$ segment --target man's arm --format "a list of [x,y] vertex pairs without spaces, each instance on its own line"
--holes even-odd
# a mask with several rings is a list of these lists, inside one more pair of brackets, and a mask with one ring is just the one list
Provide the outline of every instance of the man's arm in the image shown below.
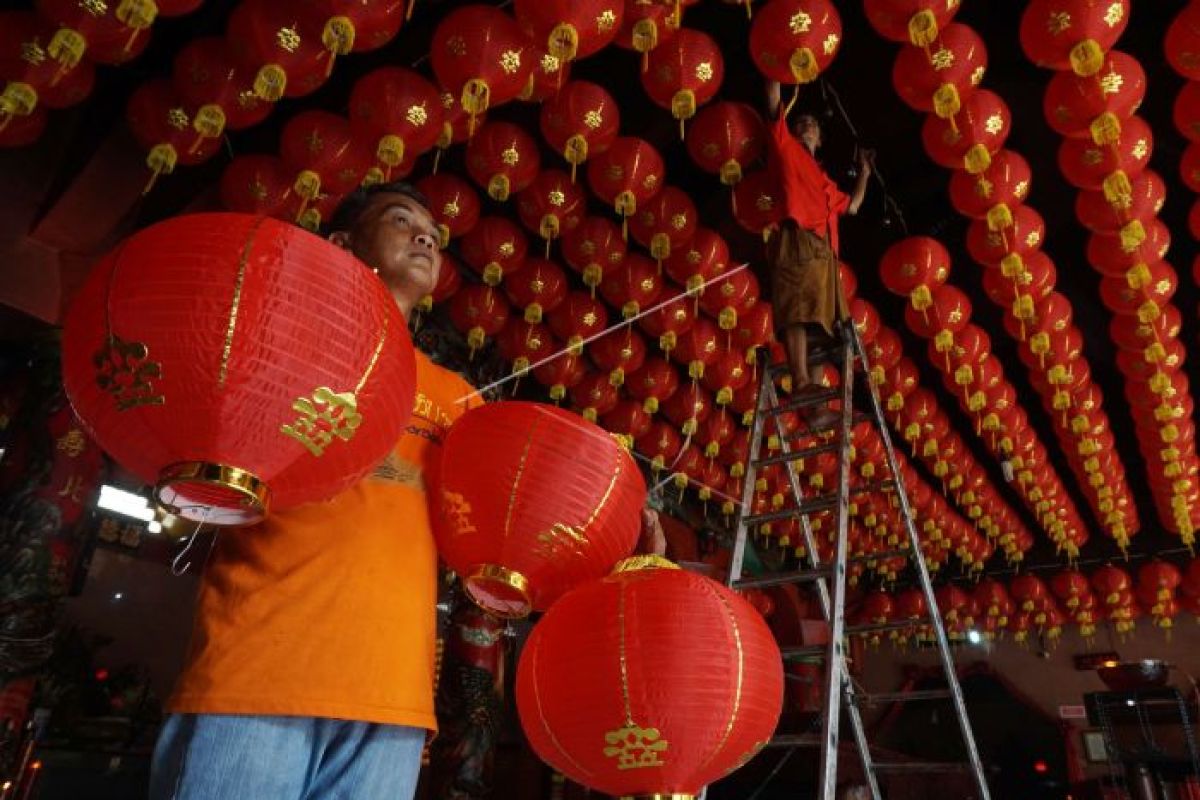
[[874,150],[862,149],[858,155],[858,174],[847,210],[847,214],[856,215],[865,197],[866,188],[873,168],[874,156]]
[[772,119],[778,118],[780,114],[781,104],[781,87],[779,81],[768,80],[766,84],[767,104],[769,115]]

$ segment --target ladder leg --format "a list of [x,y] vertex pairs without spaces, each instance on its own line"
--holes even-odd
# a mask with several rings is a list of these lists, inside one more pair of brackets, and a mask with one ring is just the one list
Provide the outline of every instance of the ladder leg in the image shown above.
[[770,377],[770,367],[769,363],[763,367],[750,438],[750,446],[742,494],[742,503],[726,585],[732,587],[735,582],[741,578],[745,556],[746,543],[749,532],[746,520],[751,513],[754,495],[754,485],[757,471],[754,465],[759,457],[766,409],[776,401],[773,384]]
[[873,760],[869,748],[869,743],[859,707],[855,699],[855,692],[847,670],[844,676],[844,688],[845,700],[851,728],[860,757],[863,772],[869,791],[871,800],[882,800]]
[[[955,668],[953,656],[937,604],[908,497],[903,483],[890,433],[876,392],[872,386],[870,392],[873,414],[878,421],[890,470],[896,485],[896,492],[907,532],[920,585],[927,604],[931,626],[934,632],[940,658],[978,795],[977,800],[990,800],[990,793]],[[860,354],[864,372],[869,372],[869,366],[856,330],[850,327],[854,348]]]

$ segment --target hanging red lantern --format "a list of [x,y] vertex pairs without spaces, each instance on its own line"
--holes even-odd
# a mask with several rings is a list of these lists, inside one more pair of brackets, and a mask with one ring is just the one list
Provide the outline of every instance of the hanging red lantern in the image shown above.
[[1087,260],[1091,266],[1104,275],[1124,276],[1127,272],[1141,264],[1162,260],[1170,248],[1171,238],[1169,229],[1159,219],[1151,218],[1140,225],[1145,236],[1127,237],[1123,240],[1119,234],[1106,234],[1094,233],[1089,237],[1086,254]]
[[587,292],[573,291],[567,297],[548,317],[548,325],[554,333],[578,354],[585,340],[602,332],[607,328],[608,313],[604,304],[593,298]]
[[36,112],[50,108],[65,108],[81,101],[90,93],[94,85],[95,69],[87,59],[68,67],[51,55],[42,43],[53,41],[56,30],[31,12],[23,11],[0,12],[0,81],[4,82],[0,95],[0,133],[9,125],[25,122],[19,137],[9,134],[14,146],[17,138],[28,137],[30,131],[40,127],[39,121],[45,116]]
[[1127,196],[1111,199],[1102,190],[1078,192],[1075,206],[1076,216],[1083,225],[1093,232],[1108,233],[1118,233],[1134,220],[1141,222],[1144,231],[1146,223],[1160,212],[1165,200],[1166,187],[1161,177],[1154,170],[1147,169],[1130,181],[1130,191]]
[[680,248],[690,241],[698,226],[698,215],[695,206],[685,191],[668,185],[653,198],[640,206],[638,212],[630,221],[630,230],[635,240],[648,248],[652,256],[659,262],[669,257],[673,251]]
[[700,292],[705,283],[727,268],[730,256],[729,247],[723,238],[713,230],[699,226],[686,248],[675,251],[664,263],[666,273],[675,281],[685,287],[690,294]]
[[624,0],[625,10],[621,27],[614,43],[623,48],[642,53],[644,58],[651,50],[673,37],[679,26],[674,24],[673,11],[667,4],[635,0]]
[[349,117],[356,134],[372,147],[377,161],[385,167],[385,178],[406,160],[410,161],[433,148],[442,133],[445,116],[440,94],[435,86],[413,70],[399,67],[382,67],[371,71],[356,81],[349,102]]
[[77,66],[86,55],[87,59],[101,64],[118,65],[126,63],[141,54],[149,42],[148,31],[155,19],[156,9],[152,11],[140,4],[81,3],[76,0],[37,0],[36,7],[42,17],[58,28],[47,44],[47,51],[59,64],[64,72]]
[[1050,581],[1050,586],[1056,596],[1065,604],[1068,609],[1074,610],[1082,604],[1083,598],[1090,595],[1090,587],[1087,577],[1076,570],[1065,570],[1056,574]]
[[469,175],[491,198],[500,202],[506,201],[512,192],[520,192],[529,186],[537,176],[540,168],[540,159],[537,142],[519,126],[505,122],[494,121],[483,124],[467,144],[465,161]]
[[1020,258],[1039,249],[1045,237],[1045,225],[1040,213],[1028,206],[1023,204],[1011,210],[1012,224],[1000,230],[993,230],[986,219],[975,220],[969,225],[967,235],[967,249],[973,259],[986,266],[1003,265],[1007,258],[1014,269],[1020,262]]
[[1162,340],[1178,337],[1181,325],[1181,314],[1174,305],[1168,305],[1152,320],[1144,321],[1135,315],[1118,315],[1113,317],[1109,325],[1110,338],[1119,348],[1142,352],[1155,345],[1161,345]]
[[665,173],[664,162],[656,149],[645,140],[634,137],[617,137],[605,153],[589,158],[588,169],[588,183],[593,193],[601,200],[612,205],[618,214],[627,219],[632,216],[645,204],[659,193],[664,185]]
[[571,181],[570,176],[558,170],[547,169],[540,172],[529,187],[520,192],[517,198],[517,206],[520,219],[527,229],[541,236],[546,242],[547,250],[551,241],[559,237],[563,232],[574,229],[582,220],[586,212],[586,198],[582,189]]
[[1197,56],[1200,51],[1200,12],[1193,3],[1185,6],[1176,16],[1168,29],[1164,42],[1164,49],[1168,63],[1181,75],[1190,81],[1200,81],[1200,60]]
[[620,309],[623,317],[629,319],[650,308],[660,297],[664,287],[664,283],[653,262],[639,253],[630,253],[625,258],[622,264],[614,270],[609,270],[600,286],[601,295],[612,305]]
[[731,331],[737,328],[740,315],[746,313],[758,302],[759,288],[757,279],[749,268],[731,269],[724,271],[717,282],[713,283],[700,299],[701,305],[707,313],[716,318],[722,330]]
[[679,386],[678,372],[663,357],[651,356],[646,358],[642,367],[628,376],[625,385],[626,390],[633,399],[641,400],[646,411],[651,414],[657,413],[662,403],[675,394]]
[[917,236],[904,238],[890,246],[882,258],[880,264],[880,277],[885,287],[891,292],[910,298],[913,308],[924,313],[932,303],[932,289],[945,283],[949,276],[951,262],[949,254],[940,242],[930,237]]
[[407,3],[403,0],[385,0],[381,2],[363,3],[356,0],[304,0],[304,11],[309,28],[318,34],[325,50],[326,72],[332,72],[335,58],[354,52],[367,52],[384,46],[396,36],[404,21]]
[[504,618],[522,618],[533,610],[544,610],[572,587],[605,574],[616,561],[632,552],[637,540],[646,487],[630,455],[607,432],[565,411],[544,404],[508,401],[485,405],[465,413],[446,434],[434,487],[431,517],[441,557],[461,576],[468,595],[485,610]]
[[1094,75],[1102,68],[1105,55],[1120,37],[1127,25],[1130,5],[1129,0],[1102,2],[1098,0],[1069,0],[1063,3],[1056,0],[1033,0],[1023,12],[1020,29],[1021,45],[1028,58],[1039,66],[1056,70],[1072,70],[1080,76]]
[[705,367],[715,361],[719,353],[719,332],[715,324],[706,318],[697,318],[692,326],[678,336],[676,345],[669,354],[673,361],[687,367],[688,374],[694,381],[702,378],[705,373]]
[[234,9],[228,20],[225,37],[230,54],[248,70],[254,71],[253,90],[260,98],[269,102],[275,102],[285,97],[301,97],[313,92],[323,84],[327,77],[326,53],[319,39],[300,30],[297,19],[287,6],[268,0],[243,0]]
[[370,157],[353,135],[350,123],[342,116],[319,110],[301,111],[284,125],[280,138],[280,156],[294,177],[292,186],[297,195],[307,202],[315,202],[324,194],[333,193],[343,195],[356,188],[362,181],[370,163]]
[[1130,314],[1145,318],[1157,317],[1164,306],[1170,302],[1178,286],[1178,278],[1173,268],[1166,262],[1157,262],[1147,267],[1148,279],[1136,288],[1132,287],[1128,278],[1104,277],[1100,284],[1100,293],[1103,304],[1115,314]]
[[1112,607],[1121,602],[1121,593],[1129,590],[1132,584],[1129,575],[1122,569],[1107,563],[1094,571],[1091,576],[1091,584],[1098,596],[1107,606]]
[[832,62],[841,44],[842,24],[835,5],[827,0],[771,0],[752,20],[750,35],[750,54],[759,70],[768,78],[786,84],[811,83]]
[[[668,422],[662,419],[652,419],[647,430],[635,442],[636,449],[651,460],[651,466],[655,473],[659,472],[665,468],[672,466],[682,446],[682,440],[676,429]],[[666,368],[674,375],[674,370],[669,367]]]
[[[697,431],[697,441],[703,449],[705,457],[711,460],[716,459],[721,452],[723,446],[730,442],[737,430],[735,418],[722,409],[714,414],[710,414],[699,427]],[[718,484],[723,485],[724,481],[723,475]]]
[[[1058,157],[1059,167],[1067,181],[1078,188],[1088,190],[1103,190],[1111,197],[1123,197],[1129,194],[1129,181],[1139,175],[1148,165],[1154,142],[1153,134],[1148,124],[1139,116],[1132,116],[1123,123],[1119,135],[1112,141],[1100,146],[1090,139],[1065,139],[1060,146]],[[1112,178],[1115,172],[1124,176],[1124,180]]]
[[1033,611],[1043,599],[1047,597],[1048,592],[1045,584],[1038,576],[1031,574],[1023,574],[1014,577],[1010,582],[1009,590],[1014,600],[1020,604],[1021,610],[1028,612]]
[[993,155],[989,167],[974,175],[962,170],[952,173],[949,189],[951,203],[959,213],[970,218],[986,220],[989,230],[1000,231],[1013,225],[1013,211],[1027,199],[1032,175],[1028,162],[1018,154],[1009,150],[1001,150]]
[[512,363],[512,374],[524,374],[534,365],[553,354],[557,346],[556,340],[543,325],[536,323],[529,323],[522,317],[510,316],[496,338],[497,349],[503,359]]
[[147,192],[161,174],[171,174],[177,164],[190,165],[201,163],[216,154],[221,144],[217,139],[202,139],[197,143],[190,116],[167,80],[152,80],[140,85],[130,98],[127,107],[127,118],[131,129],[140,146],[147,151],[146,164],[153,173],[146,188]]
[[441,131],[435,143],[437,151],[432,172],[436,172],[442,155],[446,151],[453,145],[468,141],[477,126],[486,119],[486,114],[470,115],[459,104],[453,95],[444,91],[439,94],[443,119]]
[[569,287],[564,270],[552,261],[539,258],[529,258],[517,276],[505,281],[505,291],[512,303],[522,311],[524,319],[532,323],[541,322],[544,314],[553,311],[565,300]]
[[523,102],[541,103],[555,96],[570,78],[572,62],[562,60],[548,52],[544,42],[532,41],[529,57],[533,59],[534,65],[529,80],[518,96]]
[[708,418],[713,409],[712,398],[705,389],[694,383],[680,387],[661,406],[664,415],[687,436],[694,435],[698,429],[699,424]]
[[542,134],[553,149],[572,165],[572,176],[577,166],[587,161],[589,156],[605,152],[618,136],[620,125],[620,111],[613,97],[599,84],[576,79],[564,85],[561,90],[544,102],[540,113],[539,122]]
[[468,284],[455,293],[450,300],[449,314],[452,322],[457,330],[465,336],[472,355],[486,343],[486,337],[498,334],[504,327],[509,317],[510,309],[504,298],[489,287],[478,284]]
[[1003,147],[1011,128],[1011,113],[1001,97],[988,90],[978,89],[961,102],[961,110],[951,117],[944,119],[936,115],[927,116],[922,127],[922,139],[925,150],[936,163],[948,169],[964,169],[973,174],[986,169],[992,156]]
[[620,399],[617,388],[610,383],[607,374],[589,371],[580,382],[571,387],[570,392],[571,401],[583,418],[593,423],[597,421],[598,417],[614,409]]
[[934,113],[942,119],[953,118],[961,109],[963,103],[981,82],[986,71],[988,55],[983,41],[973,29],[960,23],[950,23],[939,34],[936,45],[926,48],[909,45],[903,46],[894,63],[892,74],[892,82],[901,99],[915,110]]
[[958,9],[958,4],[943,3],[932,0],[866,0],[865,11],[869,22],[881,36],[893,41],[922,47],[931,45],[936,41],[940,31],[950,22]]
[[651,417],[644,409],[640,403],[627,399],[622,399],[610,410],[601,417],[601,425],[616,434],[628,437],[632,440],[637,440],[646,434],[651,429]]
[[695,322],[694,304],[683,295],[670,302],[657,306],[655,310],[640,317],[638,321],[639,326],[649,335],[658,339],[660,349],[668,353],[675,347],[678,336],[687,331]]
[[627,246],[619,226],[606,218],[587,215],[575,228],[565,232],[562,237],[562,254],[568,264],[581,274],[584,284],[594,291],[596,287],[601,285],[608,270],[618,270],[625,262]]
[[733,336],[734,346],[745,352],[747,362],[752,363],[756,360],[754,354],[756,348],[763,347],[771,340],[774,329],[772,309],[769,303],[760,302],[750,307],[750,309],[738,315],[738,324]]
[[514,5],[515,15],[521,26],[535,41],[543,42],[549,54],[564,62],[592,55],[611,43],[619,31],[624,12],[624,0],[517,0]]
[[526,263],[528,246],[525,234],[517,224],[505,217],[489,216],[480,219],[477,224],[464,234],[460,243],[460,251],[466,264],[479,274],[488,286],[498,286],[504,278],[518,272]]
[[645,362],[647,350],[644,338],[630,326],[626,326],[620,330],[613,331],[595,341],[589,348],[589,355],[597,367],[605,371],[614,386],[620,386],[624,384],[627,375],[640,369]]
[[[783,704],[783,675],[778,646],[760,614],[746,600],[706,577],[642,558],[569,594],[541,621],[526,646],[518,668],[517,697],[523,728],[538,756],[571,779],[610,794],[625,796],[691,796],[752,758],[771,736]],[[700,641],[738,642],[739,647],[702,648]]]
[[1192,142],[1185,149],[1180,161],[1180,176],[1185,186],[1192,192],[1200,193],[1200,142]]
[[462,108],[473,118],[488,110],[516,98],[526,86],[535,65],[532,48],[514,19],[498,8],[475,4],[457,8],[446,15],[435,30],[430,54],[432,67],[439,84],[458,98]]
[[984,271],[983,282],[984,291],[993,302],[1005,308],[1010,308],[1022,297],[1028,296],[1035,303],[1055,289],[1057,271],[1052,261],[1044,252],[1039,250],[1028,254],[1021,261],[1022,269],[1019,273],[1009,277],[1005,275],[1003,268],[989,268]]
[[741,351],[728,349],[719,349],[716,357],[704,371],[703,380],[704,386],[714,393],[714,400],[720,407],[732,403],[734,393],[746,386],[750,382],[751,374]]
[[762,119],[754,108],[748,104],[724,101],[707,106],[697,114],[687,133],[686,140],[687,151],[695,164],[705,171],[719,176],[723,184],[733,186],[740,181],[747,166],[757,160],[764,150],[765,133]]
[[541,384],[547,388],[549,397],[556,403],[563,399],[569,389],[581,381],[587,373],[587,367],[579,356],[571,352],[565,352],[558,355],[533,370],[534,378]]
[[719,45],[709,35],[693,29],[681,28],[668,42],[655,48],[649,53],[647,69],[641,73],[642,84],[650,98],[659,106],[669,110],[674,118],[680,121],[682,137],[684,122],[694,117],[698,108],[713,98],[720,87],[724,76],[724,62]]
[[1072,138],[1091,138],[1095,144],[1113,143],[1120,136],[1122,125],[1139,107],[1144,97],[1146,88],[1146,75],[1139,62],[1133,57],[1114,50],[1106,55],[1099,71],[1094,75],[1082,77],[1068,71],[1057,72],[1048,85],[1043,102],[1043,112],[1051,127],[1061,135]]
[[786,202],[777,176],[765,170],[758,170],[747,175],[735,186],[733,194],[733,214],[737,222],[746,230],[762,236],[765,242],[770,233],[786,216]]
[[477,194],[468,182],[452,174],[443,173],[429,175],[417,182],[416,186],[426,197],[429,209],[438,226],[442,247],[446,246],[451,239],[462,236],[473,228],[479,220],[481,211],[480,201]]
[[284,206],[292,189],[290,174],[279,157],[267,155],[241,155],[234,158],[225,169],[220,180],[220,196],[222,204],[227,210],[254,215],[277,216]]
[[[406,326],[387,290],[363,265],[344,251],[287,223],[235,213],[179,216],[137,232],[97,265],[73,302],[64,331],[64,384],[72,403],[95,440],[124,467],[155,488],[156,499],[184,518],[221,525],[249,524],[268,512],[330,497],[359,481],[394,446],[411,412],[415,388],[415,362]],[[288,287],[322,284],[334,280],[340,291],[282,297]],[[169,421],[187,419],[186,427]]]
[[253,74],[233,59],[223,37],[201,37],[186,44],[174,59],[172,74],[173,86],[186,105],[196,109],[193,118],[193,127],[199,137],[219,138],[226,129],[241,130],[262,122],[270,114],[271,104],[256,95],[253,90]]
[[455,294],[462,285],[462,271],[457,259],[448,253],[443,253],[443,264],[439,272],[437,281],[433,289],[427,297],[423,298],[418,305],[419,310],[430,311],[434,304],[443,302]]
[[1173,110],[1173,121],[1179,133],[1191,142],[1200,141],[1200,80],[1187,81],[1177,95]]
[[930,307],[926,313],[917,312],[910,306],[905,309],[905,320],[908,326],[914,333],[923,338],[934,339],[940,352],[947,352],[954,344],[954,334],[963,329],[970,321],[972,311],[970,301],[960,290],[950,285],[942,285],[933,290]]

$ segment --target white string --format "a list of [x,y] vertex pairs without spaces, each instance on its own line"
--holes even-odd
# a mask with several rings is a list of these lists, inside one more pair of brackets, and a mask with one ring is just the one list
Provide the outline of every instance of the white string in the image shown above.
[[[191,550],[197,538],[204,528],[208,520],[214,509],[211,507],[204,507],[203,516],[195,529],[189,537],[184,547],[176,556],[172,561],[171,570],[173,576],[179,577],[185,574],[191,566],[192,563],[190,559],[180,567],[180,562]],[[215,545],[215,536],[213,542]]]
[[528,373],[598,339],[623,328],[642,318],[694,293],[699,293],[712,284],[720,282],[731,275],[749,268],[749,261],[736,267],[729,269],[701,284],[694,292],[686,290],[652,307],[618,323],[611,327],[592,335],[576,345],[571,345],[540,360],[519,373],[514,373],[463,396],[454,402],[461,404],[523,376]]

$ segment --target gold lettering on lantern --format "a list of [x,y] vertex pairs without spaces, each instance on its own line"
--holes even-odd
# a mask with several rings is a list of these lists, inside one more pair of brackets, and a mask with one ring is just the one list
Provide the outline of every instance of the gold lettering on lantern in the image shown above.
[[1111,28],[1114,27],[1122,21],[1124,14],[1123,8],[1120,2],[1114,2],[1108,8],[1103,18],[1104,22]]
[[995,113],[987,118],[984,126],[987,133],[994,135],[998,134],[1003,128],[1003,116],[999,113]]
[[301,38],[297,30],[292,27],[283,27],[278,30],[276,34],[276,40],[279,47],[289,53],[295,53],[301,43]]
[[550,560],[566,555],[583,555],[589,542],[585,535],[578,529],[562,523],[556,523],[547,531],[543,531],[537,535],[534,550],[540,557]]
[[78,7],[95,17],[102,17],[107,13],[108,9],[107,3],[102,0],[79,0]]
[[547,196],[549,202],[552,206],[559,207],[563,206],[565,202],[565,193],[560,190],[554,190],[549,192]]
[[500,58],[500,65],[506,74],[512,74],[519,70],[521,62],[520,52],[513,50],[503,52]]
[[1123,76],[1114,69],[1111,69],[1110,72],[1100,78],[1100,84],[1103,95],[1115,94],[1123,87]]
[[421,104],[410,106],[406,112],[406,121],[411,125],[415,127],[423,126],[428,121],[428,113],[423,102]]
[[711,62],[699,62],[695,68],[695,77],[699,80],[707,82],[713,78],[714,72]]
[[235,280],[234,289],[218,375],[218,386],[223,387],[228,374],[228,363],[231,356],[233,341],[236,329],[245,274],[249,260],[250,252],[258,231],[266,217],[260,217],[253,225],[250,230],[240,256]]
[[659,755],[668,748],[669,743],[661,737],[661,732],[656,728],[644,728],[632,724],[606,733],[604,755],[616,759],[618,770],[624,770],[657,767],[661,767],[666,764]]
[[823,51],[825,55],[832,55],[836,49],[840,41],[838,34],[834,33],[829,33],[822,43]]
[[540,67],[544,73],[551,74],[558,72],[561,67],[561,63],[558,57],[548,53],[542,56],[540,60]]
[[582,322],[588,327],[595,327],[598,318],[595,312],[587,311],[581,318]]
[[1070,13],[1065,11],[1050,12],[1047,17],[1047,29],[1050,34],[1056,36],[1062,33],[1071,27],[1072,22]]
[[32,41],[20,43],[20,58],[27,63],[36,66],[41,64],[47,59],[47,54],[44,48],[40,44],[36,37]]
[[672,216],[670,221],[673,228],[677,230],[682,230],[686,227],[688,220],[686,214],[679,213]]
[[980,65],[971,73],[971,85],[978,85],[981,83],[986,72],[986,66]]
[[652,190],[657,186],[659,179],[657,175],[652,173],[647,175],[646,175],[642,182],[643,187],[648,190]]
[[461,57],[465,55],[467,51],[467,47],[464,37],[456,35],[449,38],[445,44],[447,50],[453,55],[457,57]]
[[608,32],[616,25],[616,13],[611,9],[606,9],[596,17],[597,30],[601,32]]
[[450,521],[454,529],[454,535],[458,536],[478,531],[471,521],[472,508],[461,493],[446,491],[443,495],[443,511]]
[[86,446],[87,440],[81,431],[77,428],[72,428],[56,440],[56,450],[63,453],[69,458],[76,458],[82,453]]
[[936,71],[942,71],[950,68],[954,64],[955,56],[953,52],[943,46],[929,56],[931,63]]
[[1016,197],[1023,198],[1027,193],[1029,186],[1028,181],[1019,181],[1014,187],[1014,193]]
[[336,393],[328,387],[318,387],[310,398],[301,396],[293,402],[292,409],[300,415],[294,422],[280,426],[281,433],[301,443],[312,455],[320,457],[335,438],[348,442],[362,422],[362,418],[357,409],[357,399],[353,392]]
[[772,210],[774,206],[774,200],[769,194],[759,194],[755,202],[756,208],[760,211],[766,212]]
[[110,335],[104,346],[92,358],[97,370],[96,380],[99,387],[114,396],[118,410],[123,411],[143,405],[165,405],[165,396],[155,393],[154,380],[162,377],[161,363],[149,360],[148,346],[140,342],[126,342],[115,335]]
[[602,125],[603,121],[602,112],[598,109],[593,109],[585,113],[584,118],[584,124],[590,129],[594,130],[598,128]]
[[809,32],[812,22],[811,16],[807,13],[801,10],[796,12],[791,18],[789,22],[789,26],[792,34],[796,35]]
[[508,166],[514,166],[518,164],[521,156],[515,146],[510,146],[501,152],[501,161]]
[[71,474],[68,478],[64,487],[56,494],[60,497],[65,497],[76,503],[82,503],[81,493],[83,488],[83,479],[77,475]]
[[445,216],[451,219],[455,218],[460,214],[460,209],[457,200],[450,200],[445,203],[442,208],[442,211]]
[[190,118],[183,108],[176,107],[171,109],[167,113],[167,121],[170,126],[179,130],[183,130],[190,126]]
[[1139,160],[1145,159],[1149,151],[1149,146],[1147,140],[1143,138],[1138,140],[1131,152]]

